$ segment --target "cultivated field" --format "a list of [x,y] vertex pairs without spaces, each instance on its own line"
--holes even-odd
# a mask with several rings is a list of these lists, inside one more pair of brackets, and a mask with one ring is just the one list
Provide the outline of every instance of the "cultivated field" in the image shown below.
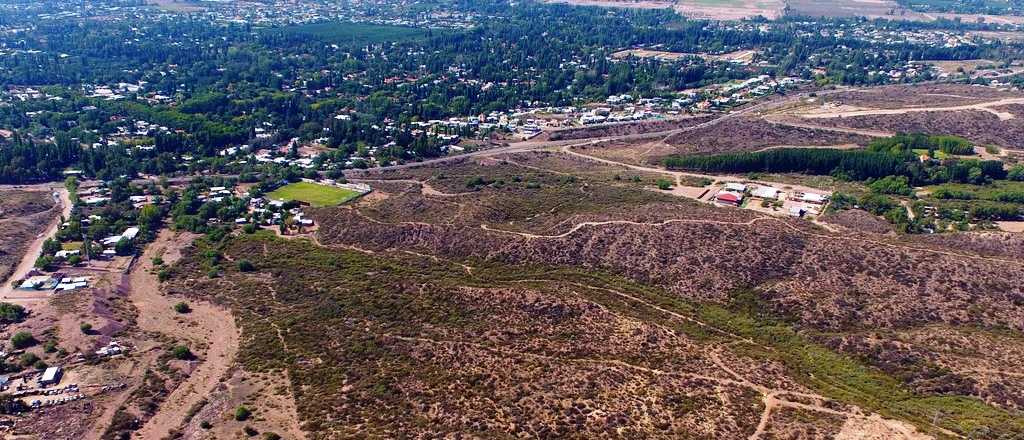
[[760,16],[770,19],[777,18],[781,16],[786,5],[785,1],[779,0],[678,0],[675,5],[675,10],[688,18],[699,19],[728,20],[736,20]]
[[266,195],[273,200],[296,201],[304,202],[316,207],[335,206],[353,199],[359,196],[359,192],[349,189],[306,182],[297,182],[282,187]]
[[862,16],[870,18],[878,18],[899,19],[902,13],[895,1],[889,0],[787,0],[787,4],[793,14],[810,16],[839,17],[853,17]]

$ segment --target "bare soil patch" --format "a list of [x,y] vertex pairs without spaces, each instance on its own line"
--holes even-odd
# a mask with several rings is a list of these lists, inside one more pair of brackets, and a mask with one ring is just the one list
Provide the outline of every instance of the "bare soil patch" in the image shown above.
[[691,19],[738,20],[760,16],[769,19],[779,18],[783,13],[786,3],[780,0],[677,0],[674,9],[679,13]]
[[999,89],[991,87],[959,84],[925,84],[923,85],[895,85],[853,90],[825,95],[820,98],[825,102],[841,105],[873,109],[926,108],[959,106],[985,103],[1003,99],[1024,97],[1020,92]]
[[711,120],[715,116],[695,116],[693,117],[685,117],[667,120],[632,123],[606,124],[590,127],[563,129],[550,132],[549,139],[553,141],[598,138],[665,131],[691,127]]
[[20,262],[34,239],[41,233],[45,231],[47,227],[60,212],[49,191],[43,190],[29,190],[1,189],[0,194],[0,282],[5,282]]
[[880,17],[892,19],[898,19],[898,6],[895,1],[887,0],[788,0],[787,5],[796,15],[836,17],[864,17],[873,18]]
[[[825,126],[861,129],[878,129],[906,133],[950,134],[960,136],[983,145],[992,144],[1005,148],[1018,149],[1024,148],[1024,119],[1016,117],[1009,120],[1003,120],[991,113],[978,110],[949,112],[921,112],[896,115],[880,115],[819,119],[815,119],[812,123]],[[1019,111],[1019,107],[1015,106],[1008,111]]]
[[[232,316],[225,310],[204,302],[197,301],[190,303],[191,312],[181,316],[173,311],[173,306],[182,299],[161,295],[151,259],[161,254],[167,264],[173,264],[182,245],[189,241],[184,237],[176,237],[175,233],[166,230],[161,232],[157,240],[149,246],[130,276],[132,303],[137,307],[139,328],[144,331],[162,334],[179,341],[184,341],[203,361],[193,366],[188,377],[168,394],[157,412],[151,416],[137,433],[140,438],[161,438],[180,426],[191,408],[212,392],[231,366],[238,348],[238,332]],[[177,250],[168,251],[169,247]]]
[[[707,128],[690,131],[671,136],[664,141],[674,149],[673,154],[705,154],[744,151],[754,151],[768,147],[785,146],[821,146],[859,144],[864,145],[870,141],[869,137],[846,133],[775,124],[756,118],[735,118]],[[656,156],[648,160],[656,162],[663,156]]]

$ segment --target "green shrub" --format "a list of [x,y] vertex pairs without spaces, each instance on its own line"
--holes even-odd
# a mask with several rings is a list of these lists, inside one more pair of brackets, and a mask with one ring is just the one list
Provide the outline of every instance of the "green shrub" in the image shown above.
[[2,302],[0,302],[0,323],[4,324],[8,324],[20,322],[25,318],[27,314],[25,308],[20,305]]
[[193,354],[188,347],[179,345],[172,348],[171,353],[174,358],[180,360],[190,360],[194,358]]
[[41,360],[36,354],[30,352],[26,352],[20,357],[19,362],[23,367],[28,367]]
[[35,345],[37,342],[31,333],[26,331],[21,331],[16,333],[12,336],[11,341],[12,346],[16,349],[23,349]]
[[177,313],[184,314],[191,312],[191,308],[190,307],[187,303],[183,302],[179,302],[173,306],[174,309]]
[[255,266],[249,261],[244,259],[239,261],[238,262],[237,264],[239,271],[244,272],[251,272],[255,270]]
[[657,187],[661,190],[666,191],[671,190],[673,186],[672,182],[666,179],[658,179],[656,182]]
[[201,429],[207,430],[212,428],[212,424],[209,421],[203,420],[199,425]]
[[80,331],[84,334],[89,334],[92,330],[93,326],[89,323],[81,323],[80,326]]
[[248,408],[243,405],[236,408],[234,415],[235,420],[240,421],[244,421],[250,418],[253,412]]

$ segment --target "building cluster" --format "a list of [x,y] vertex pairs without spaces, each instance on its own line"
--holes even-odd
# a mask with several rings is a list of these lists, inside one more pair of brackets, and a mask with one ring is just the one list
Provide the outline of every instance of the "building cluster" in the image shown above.
[[[771,213],[777,213],[780,207],[782,212],[794,217],[817,216],[822,212],[830,197],[828,194],[800,190],[785,191],[766,184],[750,184],[738,182],[727,182],[713,194],[712,199],[715,203],[726,206],[769,209]],[[755,199],[761,201],[761,207],[751,205],[750,199]]]
[[[140,19],[157,20],[180,19],[180,14],[185,13],[196,19],[202,19],[221,24],[243,24],[263,26],[281,26],[314,23],[326,21],[350,21],[392,25],[446,28],[469,28],[483,18],[472,12],[453,11],[444,4],[425,0],[370,0],[312,1],[273,0],[256,2],[250,1],[208,0],[200,2],[174,2],[164,7],[149,2],[127,3],[122,0],[100,0],[88,2],[69,0],[52,0],[44,2],[0,4],[0,15],[21,16],[40,22],[73,19],[102,19],[106,21],[136,20]],[[9,24],[0,25],[0,35],[14,35],[25,30],[29,22],[13,21]]]

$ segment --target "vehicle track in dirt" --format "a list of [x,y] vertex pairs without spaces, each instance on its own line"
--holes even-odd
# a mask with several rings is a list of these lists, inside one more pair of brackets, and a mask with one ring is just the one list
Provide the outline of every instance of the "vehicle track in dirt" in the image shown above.
[[181,425],[191,408],[214,391],[221,378],[225,377],[233,363],[239,347],[239,331],[230,312],[206,302],[193,299],[188,301],[192,312],[179,316],[190,323],[187,327],[177,320],[178,316],[173,311],[174,304],[185,299],[168,297],[160,294],[160,287],[153,270],[152,258],[160,255],[166,264],[173,264],[180,256],[180,250],[191,242],[168,230],[162,230],[155,242],[151,243],[129,275],[131,290],[129,298],[138,310],[137,322],[141,330],[164,334],[178,340],[187,341],[194,348],[205,345],[205,352],[200,353],[202,360],[186,379],[172,391],[153,416],[134,434],[132,438],[149,439],[163,438]]

